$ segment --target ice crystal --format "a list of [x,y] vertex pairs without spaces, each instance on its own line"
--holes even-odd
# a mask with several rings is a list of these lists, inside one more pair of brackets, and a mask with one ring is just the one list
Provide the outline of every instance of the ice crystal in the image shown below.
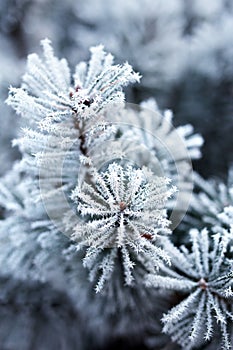
[[232,307],[232,295],[233,277],[232,266],[233,260],[230,252],[231,236],[226,230],[224,234],[217,233],[210,238],[210,234],[205,228],[201,231],[194,229],[190,231],[192,246],[191,252],[184,245],[178,249],[168,240],[164,238],[164,245],[171,258],[172,268],[165,266],[160,269],[165,274],[157,275],[150,274],[147,280],[147,285],[175,291],[180,295],[182,301],[175,306],[166,314],[162,318],[164,325],[163,331],[171,335],[173,340],[177,342],[185,349],[192,349],[211,340],[215,332],[221,333],[222,345],[222,349],[231,349],[231,342],[230,333],[232,329],[232,322],[233,318]]
[[229,207],[233,207],[233,168],[231,167],[229,171],[228,177],[228,181],[225,183],[219,180],[209,179],[211,180],[205,180],[199,175],[195,173],[194,178],[195,190],[192,196],[192,199],[190,203],[190,207],[184,221],[185,227],[197,227],[202,228],[207,225],[211,227],[215,230],[218,230],[222,225],[222,221],[223,215],[219,215],[223,212]]
[[151,173],[139,169],[135,169],[131,166],[124,167],[117,163],[113,163],[108,166],[107,170],[99,173],[93,169],[93,174],[92,184],[85,182],[74,190],[72,195],[72,199],[78,202],[77,211],[84,217],[85,221],[83,225],[79,225],[74,229],[73,238],[78,242],[78,247],[89,246],[84,263],[93,273],[93,269],[98,269],[98,264],[94,262],[98,260],[99,256],[104,248],[111,248],[101,263],[99,261],[99,269],[103,271],[97,285],[97,291],[103,287],[105,281],[109,279],[114,268],[114,261],[117,257],[118,249],[122,256],[126,284],[130,285],[133,280],[132,270],[135,263],[131,256],[132,253],[147,255],[149,261],[149,257],[154,256],[154,262],[160,259],[169,260],[166,253],[161,248],[156,245],[156,241],[159,236],[169,232],[168,226],[169,222],[166,218],[165,204],[167,200],[176,189],[167,187],[169,183],[167,179],[159,177],[153,177]]
[[168,201],[168,206],[174,213],[171,219],[174,228],[178,225],[183,213],[186,213],[191,197],[193,187],[192,168],[191,159],[197,159],[201,157],[201,153],[200,149],[203,143],[203,139],[200,135],[193,132],[193,127],[189,124],[175,128],[172,126],[173,115],[171,110],[167,110],[163,113],[159,110],[155,100],[152,98],[141,103],[139,107],[128,103],[118,116],[114,116],[122,135],[119,140],[122,142],[121,147],[126,158],[131,159],[139,166],[145,165],[158,175],[168,177],[178,189],[178,194]]
[[113,65],[113,56],[105,53],[102,46],[91,47],[91,58],[88,64],[84,62],[78,63],[72,79],[66,60],[60,60],[54,56],[50,41],[47,39],[42,41],[44,58],[40,58],[37,54],[29,54],[27,72],[23,78],[22,88],[11,88],[7,102],[22,116],[26,126],[23,131],[23,137],[14,142],[20,149],[23,154],[21,165],[21,170],[37,180],[39,176],[40,191],[37,191],[37,201],[42,195],[49,216],[55,220],[61,230],[65,229],[61,222],[64,215],[70,208],[65,197],[75,187],[80,171],[79,155],[87,155],[90,149],[96,147],[113,133],[114,129],[105,118],[105,114],[113,109],[116,114],[125,99],[121,88],[131,82],[138,81],[139,75],[134,73],[130,65],[126,63],[122,66]]

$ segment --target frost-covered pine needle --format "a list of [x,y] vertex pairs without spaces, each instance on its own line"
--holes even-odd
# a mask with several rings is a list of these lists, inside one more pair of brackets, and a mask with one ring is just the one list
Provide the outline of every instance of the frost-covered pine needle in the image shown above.
[[[168,227],[169,223],[166,217],[166,212],[165,208],[167,200],[175,191],[174,187],[169,186],[169,179],[154,176],[150,173],[140,169],[136,169],[129,165],[125,166],[113,162],[108,166],[107,170],[100,172],[93,169],[93,176],[92,183],[85,182],[75,188],[72,195],[72,199],[77,202],[77,210],[84,219],[83,225],[78,225],[75,229],[73,235],[73,239],[78,242],[79,247],[88,246],[86,257],[84,263],[92,271],[96,269],[102,271],[102,275],[100,284],[102,289],[104,281],[108,279],[111,274],[114,267],[114,261],[120,252],[123,263],[125,279],[126,284],[130,285],[133,280],[132,270],[135,263],[132,254],[147,256],[147,260],[151,260],[157,268],[157,261],[163,259],[168,262],[169,259],[165,251],[160,248],[157,240],[162,235],[169,233]],[[98,261],[99,255],[103,249],[109,250],[109,252],[103,260]]]
[[230,247],[232,240],[231,236],[226,230],[224,234],[215,234],[211,237],[209,232],[205,229],[201,231],[194,229],[190,231],[192,246],[191,251],[184,247],[176,248],[168,239],[164,238],[164,246],[171,258],[172,268],[165,266],[161,267],[162,274],[158,275],[150,274],[146,281],[147,286],[151,286],[168,290],[178,291],[182,301],[172,308],[168,313],[164,315],[162,320],[164,325],[163,331],[171,335],[172,339],[181,345],[183,349],[192,349],[197,347],[212,339],[215,334],[221,333],[222,349],[229,350],[232,348],[231,337],[233,316],[232,309],[232,298],[233,274],[232,267],[233,261]]

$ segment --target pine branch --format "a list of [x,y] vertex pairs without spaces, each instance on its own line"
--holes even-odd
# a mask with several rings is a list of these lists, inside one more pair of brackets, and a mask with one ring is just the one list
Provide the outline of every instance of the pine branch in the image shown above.
[[[73,238],[81,247],[86,246],[91,246],[87,249],[88,263],[89,270],[96,269],[101,270],[105,278],[101,277],[101,281],[108,279],[112,271],[116,257],[116,253],[112,254],[111,250],[115,251],[119,249],[122,256],[126,284],[131,286],[133,279],[132,270],[135,263],[131,255],[143,254],[156,266],[160,259],[170,262],[165,251],[156,246],[159,236],[169,233],[168,225],[169,225],[164,208],[169,197],[174,193],[175,189],[168,187],[169,181],[164,178],[152,176],[148,179],[143,171],[139,169],[135,169],[131,166],[124,167],[116,163],[111,163],[108,167],[106,171],[98,172],[93,168],[92,173],[93,178],[91,185],[85,182],[75,188],[72,194],[72,199],[78,203],[77,210],[84,219],[84,223],[78,226],[74,229]],[[100,255],[102,250],[107,248],[110,251],[107,256],[99,263],[96,257],[88,254],[96,249]],[[103,283],[97,285],[98,292],[103,287]]]
[[224,235],[216,234],[211,237],[207,230],[198,231],[194,229],[190,231],[190,236],[192,244],[192,250],[187,254],[183,252],[181,248],[179,250],[165,238],[163,244],[171,258],[171,267],[160,268],[164,274],[157,276],[150,274],[146,279],[147,286],[152,287],[175,291],[179,292],[183,300],[163,316],[164,332],[171,335],[172,339],[177,342],[185,349],[192,349],[202,345],[213,338],[213,328],[221,335],[222,343],[222,348],[226,350],[231,348],[230,338],[232,329],[232,296],[233,276],[232,269],[233,259],[229,249],[231,244],[232,239],[227,231]]

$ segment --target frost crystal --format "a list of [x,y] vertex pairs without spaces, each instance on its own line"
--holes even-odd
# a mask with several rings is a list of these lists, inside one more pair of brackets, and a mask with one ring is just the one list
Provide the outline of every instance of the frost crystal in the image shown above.
[[[192,168],[191,159],[197,159],[201,157],[201,153],[200,148],[203,143],[202,137],[198,134],[193,134],[193,127],[189,124],[175,128],[173,127],[172,122],[173,116],[172,111],[166,110],[163,114],[159,110],[155,100],[152,98],[141,103],[138,109],[133,105],[127,105],[127,108],[123,109],[119,115],[115,116],[116,122],[125,121],[120,124],[122,148],[127,158],[134,160],[135,163],[141,166],[145,165],[151,169],[156,174],[170,178],[175,186],[178,188],[178,193],[168,203],[168,207],[178,213],[186,213],[190,200],[193,187]],[[175,223],[174,215],[171,219],[173,227],[179,223],[178,216]]]
[[222,337],[222,348],[230,350],[232,345],[230,342],[229,333],[232,328],[233,315],[232,310],[232,295],[233,277],[232,266],[233,262],[232,255],[229,251],[231,240],[230,235],[225,231],[225,235],[216,234],[210,239],[209,232],[205,229],[200,232],[194,228],[190,233],[192,244],[191,252],[183,246],[178,250],[168,239],[164,238],[164,245],[171,258],[172,268],[165,266],[161,267],[162,275],[149,275],[146,282],[148,286],[158,287],[179,292],[182,300],[178,305],[173,307],[168,313],[164,315],[162,320],[164,324],[163,331],[171,335],[173,340],[177,342],[185,349],[192,349],[211,339],[215,331],[221,333]]
[[[123,86],[139,80],[139,75],[133,72],[131,66],[126,63],[122,66],[113,65],[113,57],[105,53],[102,46],[91,47],[91,58],[88,65],[84,62],[78,63],[72,79],[66,60],[58,60],[54,55],[49,40],[43,40],[42,44],[44,52],[43,60],[36,54],[29,55],[27,71],[23,78],[23,85],[20,89],[11,88],[7,103],[13,107],[19,115],[25,118],[30,129],[24,129],[24,138],[17,141],[22,151],[37,154],[47,145],[47,157],[53,156],[56,160],[57,147],[60,158],[76,141],[79,153],[87,153],[91,143],[99,140],[108,126],[103,118],[107,107],[121,105],[124,100],[124,95],[121,90]],[[97,127],[97,132],[93,136],[93,130]]]
[[73,191],[72,197],[78,204],[77,208],[79,213],[84,217],[85,221],[83,225],[78,225],[75,230],[72,238],[79,242],[78,247],[87,246],[91,246],[87,250],[86,260],[93,266],[96,258],[94,251],[98,253],[104,248],[113,248],[100,265],[103,272],[103,279],[107,279],[112,272],[118,248],[122,255],[123,262],[125,273],[125,280],[126,284],[131,284],[133,279],[131,271],[134,265],[134,259],[131,258],[131,254],[138,254],[142,253],[149,258],[154,255],[155,261],[161,258],[168,261],[167,254],[155,245],[158,237],[169,232],[168,226],[169,222],[166,218],[165,204],[167,200],[176,189],[167,187],[169,183],[167,179],[159,177],[153,177],[152,174],[139,169],[135,169],[131,166],[124,167],[117,163],[113,163],[108,166],[107,170],[99,173],[94,170],[93,173],[92,185],[85,182]]
[[37,54],[29,55],[27,71],[23,78],[23,84],[21,88],[11,88],[7,102],[23,117],[26,126],[23,130],[23,137],[13,143],[19,146],[23,156],[21,164],[21,170],[34,179],[35,185],[39,181],[36,200],[40,201],[42,195],[48,214],[56,223],[63,232],[67,229],[62,223],[63,218],[70,208],[66,199],[76,184],[80,173],[80,155],[87,155],[90,149],[98,146],[114,132],[114,127],[105,119],[105,115],[112,110],[116,113],[122,106],[124,98],[122,87],[139,80],[139,75],[134,72],[128,62],[122,66],[113,64],[113,57],[105,52],[101,46],[91,48],[91,57],[89,63],[81,62],[76,67],[75,73],[72,79],[66,60],[59,60],[54,56],[50,41],[47,39],[42,41],[44,57],[40,58]]
[[[202,228],[205,226],[212,227],[212,230],[218,231],[224,222],[227,217],[220,213],[224,212],[228,212],[232,209],[227,209],[233,207],[233,168],[231,167],[229,171],[227,184],[221,181],[211,180],[205,180],[199,175],[195,173],[194,176],[195,191],[192,196],[192,199],[190,203],[190,207],[184,221],[184,225],[189,228],[192,227]],[[229,220],[230,216],[228,219],[228,226],[229,224]]]
[[[231,161],[232,138],[231,131],[233,56],[232,36],[233,26],[233,0],[169,0],[114,0],[110,2],[99,0],[56,1],[2,0],[0,6],[0,99],[5,101],[9,84],[8,106],[0,106],[0,349],[71,349],[115,348],[114,341],[126,348],[150,348],[154,350],[197,349],[202,350],[233,349],[233,167],[226,184],[215,179],[218,175],[223,176]],[[26,71],[19,89],[19,79],[27,52],[32,52],[42,32],[54,40],[43,39],[41,53],[28,55]],[[215,175],[214,180],[205,180],[192,172],[191,159],[204,176]],[[134,69],[142,73],[142,82],[132,88],[127,86],[141,79]],[[199,132],[206,138],[202,158],[199,162],[203,140]],[[125,103],[124,87],[132,103]],[[20,114],[16,124],[12,118],[14,114]],[[11,138],[15,151],[9,149]],[[104,47],[116,56],[106,53]],[[20,159],[12,166],[13,159]]]

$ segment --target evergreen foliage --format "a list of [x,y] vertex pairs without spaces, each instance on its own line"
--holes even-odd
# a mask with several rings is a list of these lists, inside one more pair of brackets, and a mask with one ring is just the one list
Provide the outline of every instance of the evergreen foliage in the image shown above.
[[180,294],[182,301],[171,309],[168,313],[163,316],[162,321],[164,325],[163,331],[171,335],[172,339],[177,342],[185,349],[192,349],[202,345],[205,341],[209,341],[217,331],[221,334],[222,349],[232,349],[232,322],[233,318],[232,309],[232,298],[233,294],[232,289],[233,283],[232,262],[232,252],[230,252],[232,241],[232,236],[227,231],[213,234],[205,229],[199,231],[193,228],[190,232],[190,238],[192,245],[190,250],[183,246],[178,249],[169,240],[164,240],[164,245],[171,258],[172,268],[165,266],[161,268],[163,275],[155,275],[151,274],[147,276],[146,284],[153,287],[176,291]]
[[[45,39],[41,41],[43,54],[29,54],[21,87],[10,87],[7,102],[20,117],[21,129],[5,136],[14,138],[13,145],[21,151],[21,159],[15,162],[10,170],[1,172],[0,187],[0,205],[2,209],[0,225],[0,307],[6,319],[0,322],[0,348],[13,350],[18,349],[67,349],[94,350],[121,338],[128,342],[133,339],[151,349],[232,349],[233,259],[232,255],[233,211],[232,167],[227,184],[217,180],[206,180],[196,173],[192,174],[191,160],[200,159],[203,140],[190,123],[175,129],[172,125],[173,115],[171,110],[160,111],[155,100],[151,98],[137,106],[125,103],[123,88],[140,81],[141,76],[127,63],[114,65],[114,56],[105,52],[103,45],[90,47],[91,58],[86,62],[82,61],[74,67],[55,55],[50,40]],[[204,44],[215,31],[224,32],[223,24],[226,17],[227,29],[231,28],[231,5],[226,15],[227,4],[220,0],[210,9],[197,0],[188,9],[181,1],[173,0],[170,7],[157,0],[157,12],[148,12],[152,0],[147,1],[141,10],[142,3],[121,2],[117,12],[113,14],[111,6],[106,3],[109,19],[100,11],[94,19],[92,10],[88,13],[89,1],[80,7],[80,14],[74,13],[68,18],[86,18],[87,22],[78,25],[85,42],[76,40],[84,53],[91,22],[96,28],[96,36],[101,34],[108,45],[112,44],[115,53],[119,45],[109,39],[106,30],[108,21],[112,19],[114,32],[118,32],[117,19],[126,7],[120,39],[125,40],[127,49],[118,54],[118,60],[128,54],[134,66],[144,74],[143,83],[130,91],[148,89],[162,90],[182,79],[190,64],[185,56],[189,36],[193,53],[191,64],[204,52],[206,57],[197,69],[198,73],[220,81],[232,74],[228,31],[224,36],[223,47],[228,48],[220,58],[226,64],[221,70],[215,67],[220,62],[214,61],[207,67],[208,56],[214,57],[220,46],[218,39],[211,48]],[[25,0],[20,8],[22,19],[32,7]],[[42,320],[47,320],[52,335],[50,340]],[[12,328],[12,316],[14,307],[18,310],[16,322]],[[223,12],[220,23],[216,23],[216,15],[220,7]],[[174,62],[175,48],[179,48],[180,61]],[[5,165],[9,170],[12,161],[7,151],[6,158],[10,161]],[[28,324],[26,337],[21,337],[25,329],[20,325]],[[14,30],[14,25],[7,22],[8,31]],[[103,5],[100,0],[96,3],[101,11]],[[164,23],[168,23],[167,30],[163,35]],[[138,29],[132,33],[127,26]],[[145,56],[140,61],[138,52]],[[54,328],[60,335],[56,338]],[[168,41],[172,43],[168,52]]]

